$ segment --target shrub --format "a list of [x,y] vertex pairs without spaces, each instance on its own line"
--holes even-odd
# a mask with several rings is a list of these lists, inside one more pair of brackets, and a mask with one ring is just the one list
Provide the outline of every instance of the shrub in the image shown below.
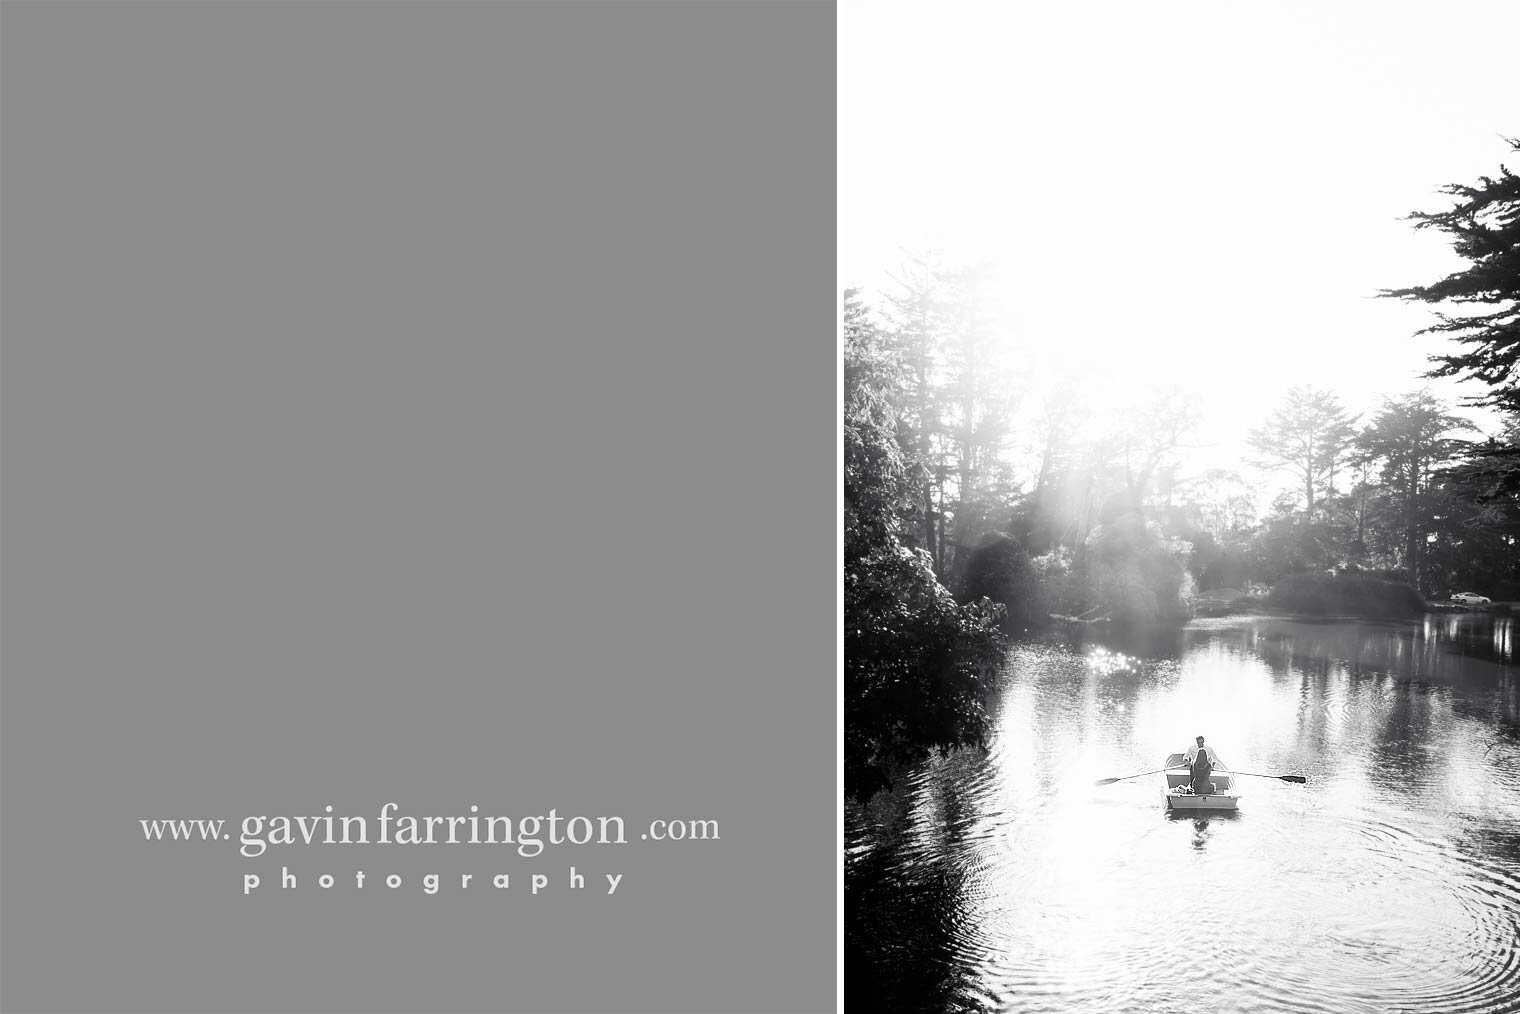
[[1010,631],[1021,631],[1043,623],[1049,610],[1035,567],[1029,556],[1015,539],[1005,534],[994,533],[985,536],[969,556],[962,600],[975,601],[984,597],[1005,607],[1004,628]]
[[1274,585],[1267,598],[1268,606],[1315,615],[1345,615],[1378,618],[1403,618],[1422,614],[1426,607],[1424,599],[1414,587],[1407,582],[1368,574],[1331,574],[1311,572],[1288,575]]
[[1114,621],[1147,622],[1177,618],[1181,613],[1180,595],[1186,573],[1179,556],[1186,551],[1186,543],[1169,544],[1161,535],[1158,527],[1137,513],[1130,513],[1095,529],[1088,539],[1086,558],[1087,575],[1095,601],[1109,611]]
[[880,788],[890,787],[889,773],[893,767],[916,763],[938,749],[984,744],[989,729],[988,706],[996,687],[1002,657],[1001,608],[987,600],[960,606],[934,578],[925,554],[893,545],[851,562],[845,573],[845,792],[850,796],[864,800]]

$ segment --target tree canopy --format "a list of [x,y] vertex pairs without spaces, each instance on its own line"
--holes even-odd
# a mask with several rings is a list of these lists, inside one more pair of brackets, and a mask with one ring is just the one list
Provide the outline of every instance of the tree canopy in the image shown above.
[[[1520,177],[1501,164],[1497,177],[1482,176],[1476,185],[1450,184],[1442,192],[1457,199],[1453,207],[1444,211],[1411,213],[1416,229],[1434,228],[1450,236],[1455,251],[1470,263],[1467,267],[1431,284],[1383,291],[1386,296],[1459,307],[1478,305],[1492,308],[1486,312],[1438,312],[1438,322],[1420,333],[1444,333],[1467,348],[1463,352],[1430,356],[1436,365],[1429,376],[1455,376],[1480,381],[1489,390],[1471,399],[1473,404],[1520,411]],[[1520,152],[1520,139],[1509,139],[1508,144]]]
[[844,386],[844,471],[845,793],[863,799],[888,784],[892,768],[922,759],[932,751],[983,742],[988,730],[988,703],[995,688],[1004,643],[998,625],[1003,612],[986,599],[962,605],[936,580],[928,552],[905,545],[902,536],[913,528],[915,491],[910,470],[910,453],[900,438],[900,399],[906,383],[888,335],[874,325],[852,293],[847,293],[845,311]]
[[1249,438],[1252,447],[1263,456],[1258,465],[1265,468],[1289,470],[1302,482],[1306,517],[1312,521],[1319,493],[1333,491],[1334,472],[1354,440],[1356,418],[1349,417],[1334,394],[1309,387],[1294,387],[1264,426],[1252,431]]

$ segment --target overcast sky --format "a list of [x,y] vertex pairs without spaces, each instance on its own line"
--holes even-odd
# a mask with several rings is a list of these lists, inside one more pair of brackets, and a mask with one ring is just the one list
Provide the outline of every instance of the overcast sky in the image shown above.
[[935,249],[951,262],[995,261],[1008,332],[1038,385],[1073,375],[1095,392],[1170,382],[1198,392],[1207,416],[1195,465],[1227,465],[1239,456],[1245,429],[1260,423],[1294,383],[1334,389],[1353,412],[1373,409],[1379,398],[1426,386],[1452,399],[1475,388],[1419,379],[1428,355],[1455,347],[1414,332],[1432,321],[1429,308],[1374,297],[1379,289],[1431,282],[1462,265],[1438,233],[1415,233],[1404,214],[1450,206],[1438,188],[1520,163],[1503,139],[1520,135],[1520,77],[1512,51],[1520,33],[1520,3],[1170,4],[842,0],[840,11],[840,282],[878,292],[908,254]]

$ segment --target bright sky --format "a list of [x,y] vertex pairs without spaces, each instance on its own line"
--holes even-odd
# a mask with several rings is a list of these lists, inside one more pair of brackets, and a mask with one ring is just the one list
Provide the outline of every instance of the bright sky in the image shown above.
[[[1070,3],[931,0],[841,0],[839,26],[840,283],[879,292],[909,255],[932,249],[951,262],[995,261],[1009,333],[1037,388],[1074,374],[1095,394],[1167,383],[1197,392],[1207,415],[1193,466],[1238,464],[1246,430],[1261,423],[1292,384],[1332,389],[1352,411],[1370,411],[1381,397],[1427,387],[1452,401],[1477,389],[1418,378],[1429,354],[1456,347],[1415,331],[1433,321],[1428,307],[1372,297],[1379,289],[1431,282],[1463,265],[1438,233],[1415,233],[1404,214],[1449,207],[1440,185],[1473,182],[1515,158],[1503,137],[1520,135],[1520,77],[1511,51],[1520,34],[1520,3]],[[1468,412],[1492,430],[1491,416]]]

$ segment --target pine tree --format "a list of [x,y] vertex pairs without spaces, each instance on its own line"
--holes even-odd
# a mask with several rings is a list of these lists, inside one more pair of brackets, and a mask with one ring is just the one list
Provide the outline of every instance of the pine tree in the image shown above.
[[1375,466],[1402,531],[1402,562],[1412,582],[1419,586],[1422,576],[1423,548],[1437,512],[1436,480],[1440,472],[1466,450],[1470,443],[1450,435],[1454,432],[1474,429],[1471,423],[1446,411],[1446,407],[1427,392],[1423,391],[1387,400],[1357,440],[1364,462]]
[[[1501,164],[1498,177],[1481,177],[1478,185],[1449,184],[1442,191],[1458,200],[1451,209],[1440,212],[1416,212],[1408,216],[1417,229],[1435,228],[1451,237],[1454,249],[1470,266],[1430,285],[1382,291],[1385,296],[1458,307],[1478,305],[1494,308],[1485,313],[1437,313],[1439,322],[1419,332],[1446,334],[1468,348],[1462,353],[1430,356],[1437,365],[1428,375],[1435,377],[1455,376],[1478,381],[1488,387],[1487,393],[1468,399],[1472,404],[1520,411],[1520,177]],[[1520,152],[1520,139],[1509,139],[1507,143]]]
[[1264,457],[1256,463],[1264,468],[1289,470],[1302,482],[1306,519],[1312,523],[1321,492],[1332,495],[1336,467],[1344,458],[1353,441],[1355,419],[1348,417],[1334,394],[1309,387],[1296,387],[1289,392],[1282,406],[1277,409],[1265,425],[1250,434],[1249,443]]

